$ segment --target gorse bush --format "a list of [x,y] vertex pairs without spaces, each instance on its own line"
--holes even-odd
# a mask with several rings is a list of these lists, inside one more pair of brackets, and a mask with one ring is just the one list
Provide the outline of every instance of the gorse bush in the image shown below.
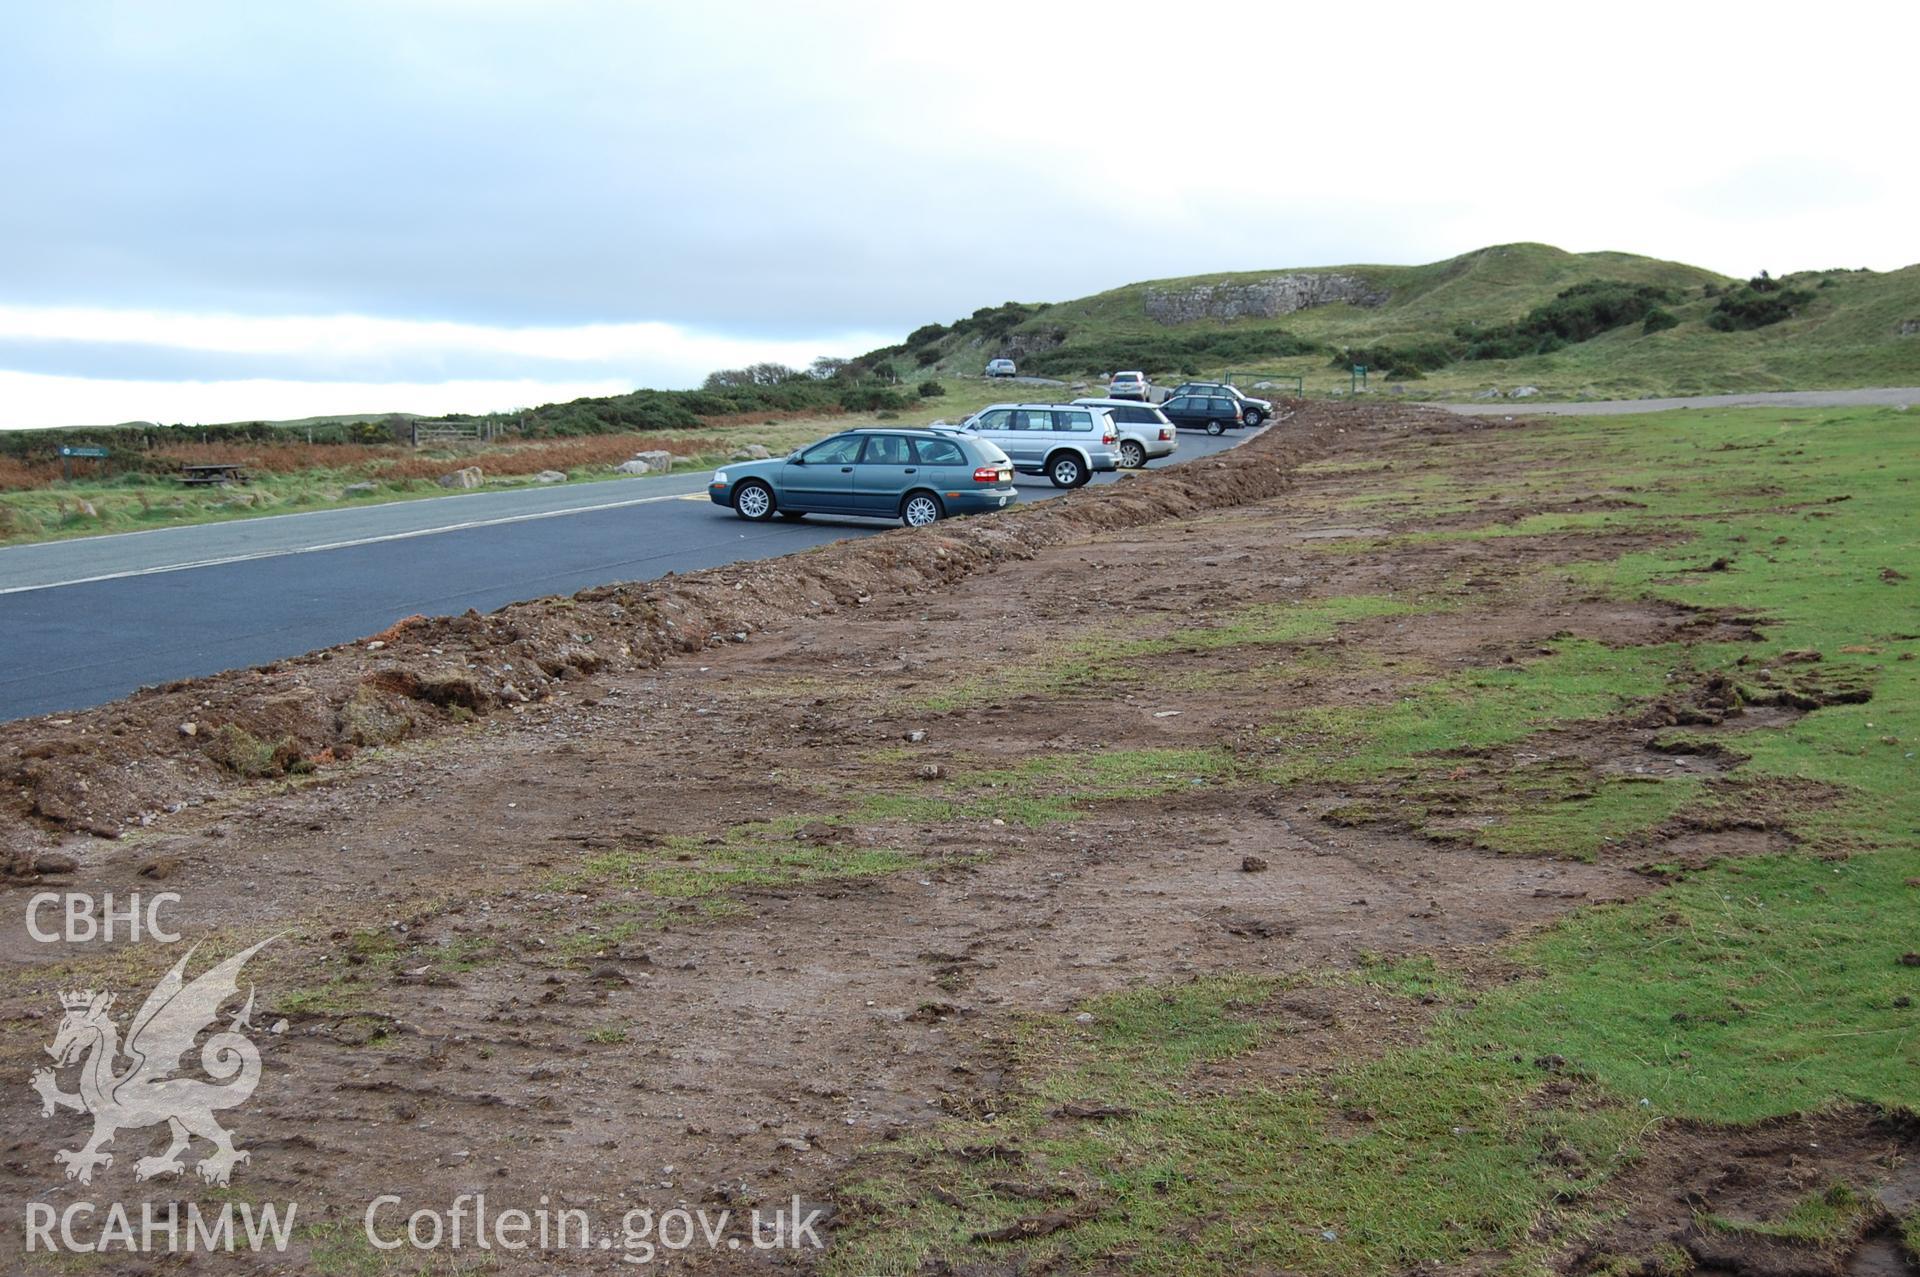
[[846,412],[897,410],[906,407],[908,401],[898,392],[883,386],[863,386],[849,388],[841,393],[838,399],[838,406]]
[[1445,367],[1459,357],[1459,348],[1451,343],[1437,339],[1354,348],[1344,348],[1332,357],[1329,365],[1343,369],[1356,365],[1383,372],[1389,376],[1413,379],[1426,372]]
[[921,383],[918,388],[917,393],[923,399],[944,396],[946,392],[945,388],[940,381],[930,379]]
[[1631,324],[1640,323],[1645,333],[1675,326],[1680,321],[1662,306],[1678,300],[1672,290],[1649,285],[1597,280],[1574,285],[1514,322],[1488,327],[1466,325],[1456,328],[1452,338],[1414,339],[1339,350],[1330,359],[1331,366],[1342,368],[1358,364],[1396,378],[1415,379],[1461,360],[1514,359],[1547,354]]
[[1488,328],[1462,326],[1454,332],[1463,348],[1461,357],[1468,360],[1508,359],[1545,354],[1633,323],[1642,323],[1651,312],[1677,300],[1672,290],[1656,286],[1595,279],[1570,287],[1514,323]]
[[901,344],[877,349],[848,362],[855,371],[872,372],[895,357],[911,352],[916,367],[923,368],[933,365],[946,355],[953,339],[963,338],[1003,340],[1017,328],[1049,308],[1047,303],[1032,304],[1009,301],[998,306],[983,307],[951,324],[929,323],[913,330]]
[[1812,291],[1790,286],[1763,271],[1743,285],[1723,293],[1706,317],[1706,324],[1717,331],[1728,332],[1762,328],[1794,317],[1802,307],[1815,299]]
[[993,338],[1004,337],[1018,326],[1048,308],[1045,304],[1028,304],[1008,302],[996,307],[982,307],[968,317],[954,322],[951,326],[952,333]]

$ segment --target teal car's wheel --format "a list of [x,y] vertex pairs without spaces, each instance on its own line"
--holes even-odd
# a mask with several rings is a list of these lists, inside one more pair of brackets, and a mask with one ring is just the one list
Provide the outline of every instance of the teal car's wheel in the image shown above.
[[757,481],[744,481],[737,487],[733,497],[733,506],[739,517],[751,521],[764,521],[774,513],[775,504],[771,489]]
[[1258,408],[1246,408],[1243,413],[1244,424],[1249,428],[1257,428],[1264,419],[1264,414]]
[[909,527],[924,527],[939,521],[943,516],[944,512],[938,499],[930,493],[916,492],[911,494],[903,501],[900,515],[902,523]]
[[1047,473],[1054,486],[1064,489],[1076,487],[1085,482],[1088,476],[1085,467],[1077,455],[1070,453],[1061,453],[1049,459],[1047,466]]
[[1225,433],[1225,426],[1219,420],[1211,420],[1206,423],[1205,430],[1209,436],[1219,436]]

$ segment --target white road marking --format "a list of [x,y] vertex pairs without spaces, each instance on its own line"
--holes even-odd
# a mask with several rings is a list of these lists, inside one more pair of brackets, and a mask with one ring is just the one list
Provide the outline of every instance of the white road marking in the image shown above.
[[686,494],[668,494],[476,520],[318,544],[237,554],[126,570],[39,584],[0,588],[0,595],[7,595],[270,558],[341,549],[435,535],[450,532],[555,518],[672,500],[710,500],[704,492]]

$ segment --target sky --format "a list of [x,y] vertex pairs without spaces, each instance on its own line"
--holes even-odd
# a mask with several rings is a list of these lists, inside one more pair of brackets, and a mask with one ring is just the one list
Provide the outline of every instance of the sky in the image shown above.
[[1910,59],[1920,33],[1920,5],[1734,4],[1141,4],[651,3],[634,0],[302,0],[302,4],[0,0],[0,427],[144,420],[209,421],[383,411],[482,411],[649,386],[692,386],[714,367],[860,353],[989,304],[1066,299],[1137,280],[1215,271],[1436,260],[1490,244],[1527,240],[1672,258],[1733,274],[1920,262],[1920,167],[1912,163]]

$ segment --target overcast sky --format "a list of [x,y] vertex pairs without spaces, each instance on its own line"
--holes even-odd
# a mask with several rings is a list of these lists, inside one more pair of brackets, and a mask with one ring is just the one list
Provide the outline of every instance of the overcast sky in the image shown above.
[[1066,298],[1153,276],[1355,262],[1413,263],[1516,239],[1660,255],[1736,274],[1837,266],[1891,269],[1920,259],[1920,197],[1910,68],[1920,23],[1915,4],[1208,4],[661,4],[519,0],[239,3],[0,0],[0,426],[143,419],[220,420],[351,411],[489,409],[647,385],[688,386],[715,366],[861,352],[989,303]]

